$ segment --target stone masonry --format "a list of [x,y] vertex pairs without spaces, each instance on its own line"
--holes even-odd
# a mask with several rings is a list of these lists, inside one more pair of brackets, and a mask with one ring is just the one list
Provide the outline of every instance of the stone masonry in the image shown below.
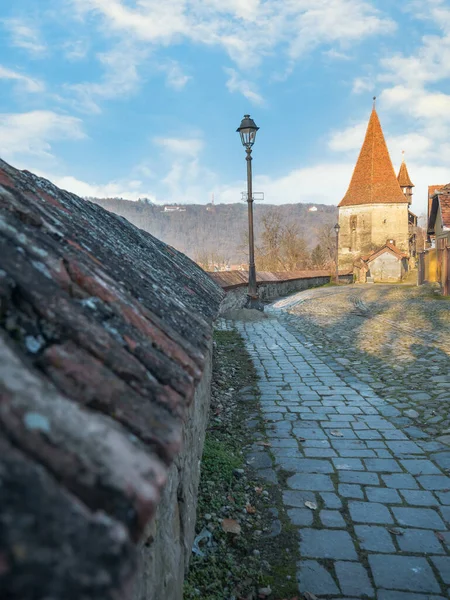
[[264,469],[261,473],[268,477],[278,477],[292,524],[298,528],[300,559],[298,566],[299,592],[309,592],[323,599],[442,600],[450,597],[450,447],[415,429],[402,426],[399,410],[367,382],[355,375],[350,364],[339,363],[323,342],[305,335],[285,311],[305,294],[314,300],[315,290],[289,297],[268,311],[269,318],[251,322],[234,322],[244,338],[260,378],[261,409],[268,424],[267,441],[272,445],[268,451],[274,467],[268,472],[266,460],[256,460]]
[[192,260],[117,216],[26,171],[18,171],[0,160],[0,598],[7,600],[125,600],[134,596],[138,600],[181,600],[183,581],[194,537],[199,469],[210,397],[212,325],[224,293]]

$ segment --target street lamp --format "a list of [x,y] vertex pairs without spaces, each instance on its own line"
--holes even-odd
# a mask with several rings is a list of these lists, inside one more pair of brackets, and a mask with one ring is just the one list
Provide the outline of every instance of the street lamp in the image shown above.
[[259,301],[256,280],[256,273],[254,253],[253,206],[252,175],[252,158],[251,154],[253,145],[255,141],[257,131],[259,129],[249,115],[245,115],[237,131],[240,135],[242,143],[246,150],[247,172],[247,193],[248,213],[249,235],[249,275],[247,308],[255,308],[262,310],[263,308]]
[[338,260],[339,256],[339,236],[340,226],[337,222],[334,228],[336,235],[336,252],[335,256],[336,270],[336,285],[340,284],[339,283],[339,264]]

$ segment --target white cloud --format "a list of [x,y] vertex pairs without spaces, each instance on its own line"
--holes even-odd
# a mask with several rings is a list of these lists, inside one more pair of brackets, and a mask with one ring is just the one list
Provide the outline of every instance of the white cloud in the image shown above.
[[375,88],[375,84],[373,79],[369,77],[357,77],[353,82],[352,93],[356,94],[360,94],[366,92],[372,92]]
[[136,201],[140,198],[147,198],[155,203],[155,196],[145,186],[142,181],[136,180],[123,180],[111,181],[103,184],[95,183],[89,183],[71,176],[50,175],[47,173],[38,173],[51,181],[56,185],[61,188],[83,197],[112,198],[121,198]]
[[323,52],[324,56],[325,56],[331,59],[338,60],[344,60],[346,61],[351,60],[351,56],[343,52],[341,52],[333,48],[331,49]]
[[351,126],[340,131],[335,131],[331,133],[328,145],[330,149],[334,151],[345,152],[351,151],[356,149],[360,149],[364,138],[367,127],[367,120]]
[[43,56],[47,50],[46,44],[42,41],[40,33],[36,27],[20,19],[4,19],[3,23],[10,35],[12,45],[28,51],[33,57],[37,58]]
[[76,40],[66,41],[63,45],[63,50],[66,58],[70,61],[76,61],[83,60],[87,56],[89,49],[89,41],[82,39],[84,40]]
[[85,137],[82,127],[82,123],[79,119],[49,111],[33,111],[25,113],[0,113],[0,155],[7,160],[19,160],[28,155],[32,155],[38,158],[52,159],[52,143],[67,139],[79,140]]
[[[349,182],[353,167],[352,163],[339,161],[320,164],[309,167],[293,170],[287,174],[277,178],[273,178],[265,176],[256,176],[254,180],[254,189],[265,193],[265,202],[272,204],[296,203],[301,202],[319,204],[337,205],[344,195]],[[246,189],[246,182],[242,181],[235,184],[222,186],[216,194],[217,202],[236,202],[241,200],[241,192]]]
[[152,140],[157,145],[164,148],[172,154],[178,156],[183,156],[193,158],[197,158],[204,146],[203,141],[199,138],[167,138],[157,137]]
[[41,81],[29,77],[0,65],[0,79],[15,81],[21,85],[25,91],[33,93],[44,92],[45,86]]
[[91,113],[100,113],[101,109],[99,105],[99,100],[112,99],[128,96],[137,90],[141,82],[141,77],[138,71],[139,63],[146,58],[147,54],[146,50],[138,49],[131,43],[125,43],[108,52],[98,54],[98,59],[105,71],[103,78],[98,82],[84,82],[67,86],[70,91],[75,93],[76,97],[75,106],[84,111]]
[[227,89],[232,93],[240,93],[253,104],[258,105],[263,105],[265,102],[263,97],[256,91],[252,87],[251,83],[239,75],[239,74],[235,69],[229,68],[224,68],[225,71],[229,77],[226,83]]
[[342,50],[370,36],[391,34],[395,29],[395,23],[374,7],[373,3],[366,0],[232,0],[225,2],[221,0],[140,0],[131,5],[124,0],[72,0],[80,16],[95,15],[100,19],[101,31],[108,36],[117,35],[123,40],[132,38],[135,42],[155,48],[188,41],[198,44],[221,47],[240,70],[258,66],[268,56],[278,53],[280,60],[279,72],[289,72],[296,61],[319,46],[324,45],[331,56],[344,58]]
[[178,91],[184,88],[189,81],[193,78],[183,72],[178,62],[172,60],[165,65],[160,68],[166,73],[166,77],[167,85],[173,89]]

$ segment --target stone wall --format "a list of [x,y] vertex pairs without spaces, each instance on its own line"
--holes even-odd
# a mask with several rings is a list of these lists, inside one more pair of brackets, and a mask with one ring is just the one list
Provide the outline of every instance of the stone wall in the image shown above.
[[121,218],[28,172],[20,171],[0,161],[0,597],[24,600],[132,600],[181,600],[184,574],[190,557],[194,533],[199,469],[210,396],[212,329],[224,292],[192,260]]
[[339,266],[343,269],[350,269],[356,259],[382,247],[390,239],[394,240],[395,246],[409,255],[408,205],[405,203],[399,204],[380,204],[347,206],[339,208],[339,222],[340,226],[339,243]]
[[195,533],[197,494],[200,477],[200,465],[209,410],[212,360],[212,345],[211,343],[206,367],[202,379],[197,388],[184,430],[182,451],[177,456],[168,473],[168,480],[154,519],[147,528],[141,542],[138,569],[133,596],[135,600],[151,600],[155,599],[182,600],[182,591],[184,578],[189,565]]
[[[277,280],[275,277],[271,280],[262,281],[262,274],[259,274],[257,286],[259,297],[262,302],[270,302],[280,297],[303,290],[327,284],[332,280],[331,276],[325,272],[316,272],[315,276],[309,276],[304,273],[301,277],[289,279],[283,279]],[[229,282],[234,280],[234,272],[229,273],[211,274],[212,276],[217,275],[217,281],[227,293],[221,304],[220,309],[220,315],[230,310],[243,308],[247,301],[247,283],[243,283],[231,285],[227,285],[228,274],[230,274]],[[342,273],[339,278],[341,283],[353,283],[353,275],[349,273]]]

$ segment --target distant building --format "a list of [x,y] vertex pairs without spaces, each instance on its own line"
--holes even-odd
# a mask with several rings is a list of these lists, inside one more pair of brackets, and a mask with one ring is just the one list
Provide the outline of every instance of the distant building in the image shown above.
[[[339,247],[339,267],[343,269],[352,269],[356,261],[383,250],[382,254],[388,253],[390,257],[395,255],[401,264],[398,270],[399,274],[405,259],[415,255],[415,228],[417,224],[417,217],[409,211],[414,185],[410,178],[404,159],[397,178],[395,174],[377,112],[374,104],[365,138],[347,192],[339,205],[339,222],[340,226]],[[389,250],[389,246],[395,248],[395,251]]]
[[311,212],[317,212],[318,210],[319,209],[315,206],[313,206],[309,208],[308,211]]
[[182,206],[172,205],[167,205],[163,207],[163,212],[186,212],[186,207]]

